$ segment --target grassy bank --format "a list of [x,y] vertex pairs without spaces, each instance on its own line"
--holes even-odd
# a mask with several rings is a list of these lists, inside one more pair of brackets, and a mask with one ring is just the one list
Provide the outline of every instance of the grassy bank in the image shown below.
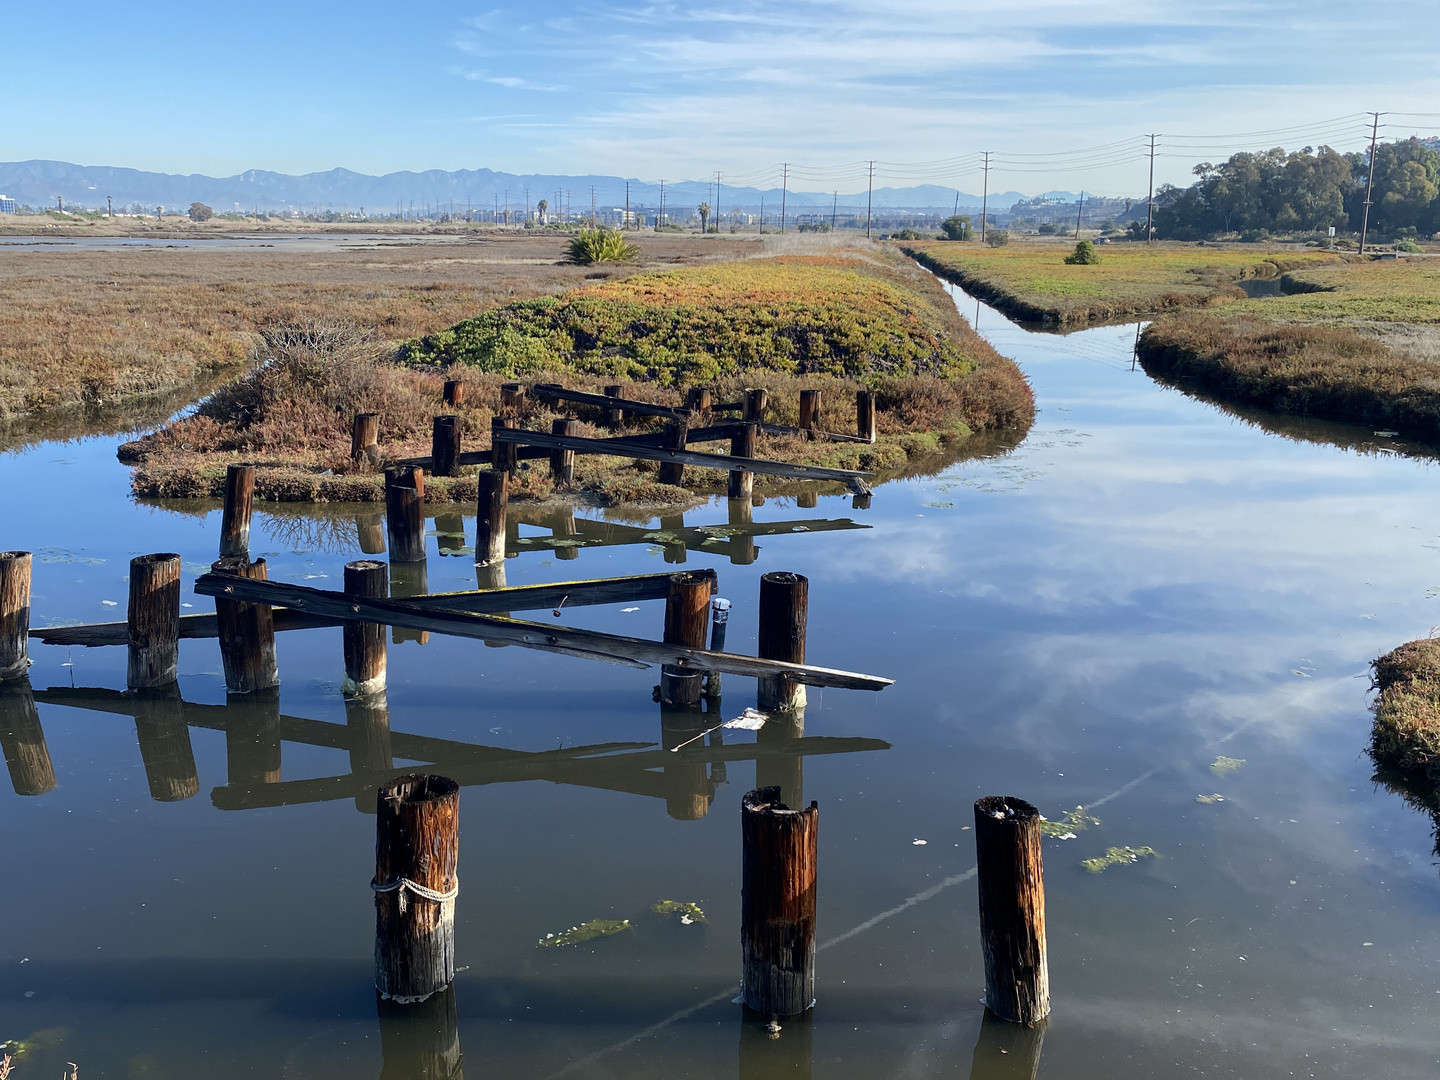
[[[266,364],[203,404],[196,414],[121,449],[138,466],[133,484],[138,494],[159,497],[206,497],[218,494],[227,462],[248,459],[260,465],[256,493],[267,499],[364,501],[382,498],[382,477],[376,465],[350,462],[349,423],[354,412],[379,412],[385,459],[428,456],[432,416],[439,412],[442,380],[459,377],[467,384],[460,416],[465,450],[486,449],[502,381],[532,377],[598,393],[605,383],[622,383],[629,398],[680,406],[689,385],[709,385],[717,401],[735,401],[746,386],[770,390],[772,423],[796,425],[800,389],[822,391],[821,428],[848,433],[854,426],[854,392],[863,387],[877,392],[879,438],[874,445],[762,437],[760,457],[896,474],[955,448],[980,431],[1027,428],[1034,415],[1033,395],[1019,370],[971,330],[932,278],[897,259],[833,256],[765,259],[647,274],[578,289],[552,299],[516,302],[400,348],[352,328],[332,327],[317,336],[294,330],[264,332]],[[577,458],[575,494],[604,503],[687,501],[691,491],[723,490],[726,475],[720,470],[686,469],[686,490],[658,484],[653,463],[585,455]],[[431,500],[475,498],[472,474],[426,485]],[[552,493],[547,469],[539,463],[519,473],[517,495],[543,497]],[[547,431],[561,412],[532,399],[518,418],[524,427]],[[572,410],[584,436],[609,435],[595,410]],[[657,430],[660,422],[634,417],[627,432]],[[756,477],[757,490],[782,489],[787,482]],[[723,452],[726,444],[706,444],[698,449]]]
[[1428,638],[1407,642],[1373,662],[1373,681],[1376,692],[1370,753],[1376,764],[1413,778],[1425,778],[1432,782],[1440,782],[1440,639]]
[[1271,253],[1253,246],[1219,247],[1177,243],[1104,245],[1098,248],[1102,260],[1096,265],[1067,265],[1063,258],[1073,250],[1072,242],[1020,241],[992,249],[974,242],[907,243],[901,248],[929,269],[1018,320],[1072,326],[1170,310],[1232,303],[1248,296],[1235,282],[1248,279],[1276,280],[1284,274],[1337,261],[1337,256],[1298,249]]

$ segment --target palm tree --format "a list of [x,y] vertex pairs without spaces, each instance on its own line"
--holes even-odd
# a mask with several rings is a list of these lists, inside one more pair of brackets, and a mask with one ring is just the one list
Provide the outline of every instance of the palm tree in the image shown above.
[[702,202],[697,209],[702,221],[702,233],[708,232],[707,224],[708,218],[711,212],[711,205],[707,202]]
[[541,226],[546,224],[546,217],[548,209],[548,200],[542,199],[537,202],[537,210]]

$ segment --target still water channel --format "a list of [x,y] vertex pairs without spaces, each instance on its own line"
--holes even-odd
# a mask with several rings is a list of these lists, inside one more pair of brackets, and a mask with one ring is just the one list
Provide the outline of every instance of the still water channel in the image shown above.
[[[970,804],[982,794],[1018,794],[1054,818],[1081,804],[1099,823],[1045,843],[1053,1014],[1044,1035],[1040,1077],[1434,1077],[1440,1057],[1440,880],[1431,821],[1372,780],[1365,747],[1369,659],[1440,624],[1440,478],[1429,461],[1279,436],[1157,385],[1132,366],[1133,324],[1052,337],[1028,332],[960,295],[961,310],[1032,378],[1041,415],[1016,451],[879,488],[868,511],[828,496],[812,509],[773,499],[753,519],[793,523],[769,535],[690,546],[686,567],[714,567],[733,607],[728,647],[753,654],[758,574],[783,568],[810,577],[809,661],[896,679],[883,693],[812,689],[803,734],[831,753],[764,757],[765,734],[731,733],[725,745],[759,742],[726,761],[658,770],[647,746],[679,737],[650,696],[657,674],[443,637],[391,644],[388,704],[397,765],[413,753],[463,781],[456,1012],[466,1075],[520,1077],[1028,1077],[1024,1049],[983,1027]],[[85,1077],[408,1077],[417,1034],[377,1015],[371,975],[374,816],[352,782],[338,628],[282,634],[280,710],[288,719],[281,762],[245,741],[246,710],[228,710],[215,642],[182,641],[180,684],[199,786],[153,798],[123,690],[124,650],[35,647],[31,677],[57,784],[37,797],[3,791],[0,1037],[31,1040],[17,1080],[56,1075],[72,1061]],[[0,547],[35,550],[34,622],[123,619],[130,555],[181,551],[188,586],[213,560],[220,516],[134,504],[110,437],[34,445],[0,459]],[[743,1025],[734,997],[739,965],[740,798],[761,773],[820,804],[818,1004],[774,1039]],[[551,548],[555,523],[520,526],[510,585],[664,570],[678,546],[614,529],[607,545]],[[261,515],[251,542],[275,579],[338,588],[343,562],[361,555],[354,517]],[[564,610],[563,623],[658,638],[662,601]],[[427,568],[429,590],[475,588],[475,571],[454,537],[436,536]],[[591,919],[629,919],[632,930],[566,949],[536,942]],[[726,675],[721,718],[754,704],[754,681]],[[1093,874],[1080,865],[1117,845],[1155,854]],[[650,910],[661,899],[698,903],[706,917],[689,925]],[[726,525],[724,501],[685,516],[684,526]],[[629,743],[599,763],[563,753],[600,743]],[[846,518],[866,528],[802,527]],[[673,535],[679,521],[639,523]]]

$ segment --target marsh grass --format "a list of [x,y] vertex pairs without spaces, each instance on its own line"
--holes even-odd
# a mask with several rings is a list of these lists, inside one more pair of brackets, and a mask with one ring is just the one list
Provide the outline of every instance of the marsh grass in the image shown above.
[[1433,783],[1440,782],[1440,639],[1426,638],[1406,643],[1376,659],[1372,665],[1372,684],[1377,693],[1373,706],[1374,717],[1369,752],[1377,766],[1392,768],[1411,777],[1424,777]]

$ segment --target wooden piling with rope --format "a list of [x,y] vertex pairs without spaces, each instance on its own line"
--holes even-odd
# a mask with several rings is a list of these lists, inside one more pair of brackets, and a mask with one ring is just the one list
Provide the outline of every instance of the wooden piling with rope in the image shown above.
[[247,464],[229,464],[226,471],[219,551],[220,558],[243,556],[248,555],[255,480],[255,466]]
[[814,1001],[818,832],[818,806],[813,801],[808,808],[794,811],[781,802],[779,789],[772,787],[749,791],[742,799],[742,997],[745,1005],[759,1014],[773,1018],[798,1015],[809,1009]]
[[1029,1025],[1045,1018],[1050,1010],[1042,858],[1041,816],[1036,806],[1014,797],[992,796],[975,801],[974,808],[979,894],[980,924],[985,971],[987,1008],[1002,1020]]
[[[808,578],[790,572],[771,572],[762,575],[760,583],[758,649],[759,658],[805,664],[808,611]],[[806,703],[805,686],[783,677],[763,677],[757,681],[757,706],[763,711],[802,709]]]
[[28,646],[30,615],[32,564],[32,553],[25,551],[0,551],[0,681],[23,678],[29,667]]
[[423,469],[403,466],[387,469],[385,474],[386,520],[391,561],[397,563],[410,563],[423,561],[426,557],[424,500],[425,494]]

